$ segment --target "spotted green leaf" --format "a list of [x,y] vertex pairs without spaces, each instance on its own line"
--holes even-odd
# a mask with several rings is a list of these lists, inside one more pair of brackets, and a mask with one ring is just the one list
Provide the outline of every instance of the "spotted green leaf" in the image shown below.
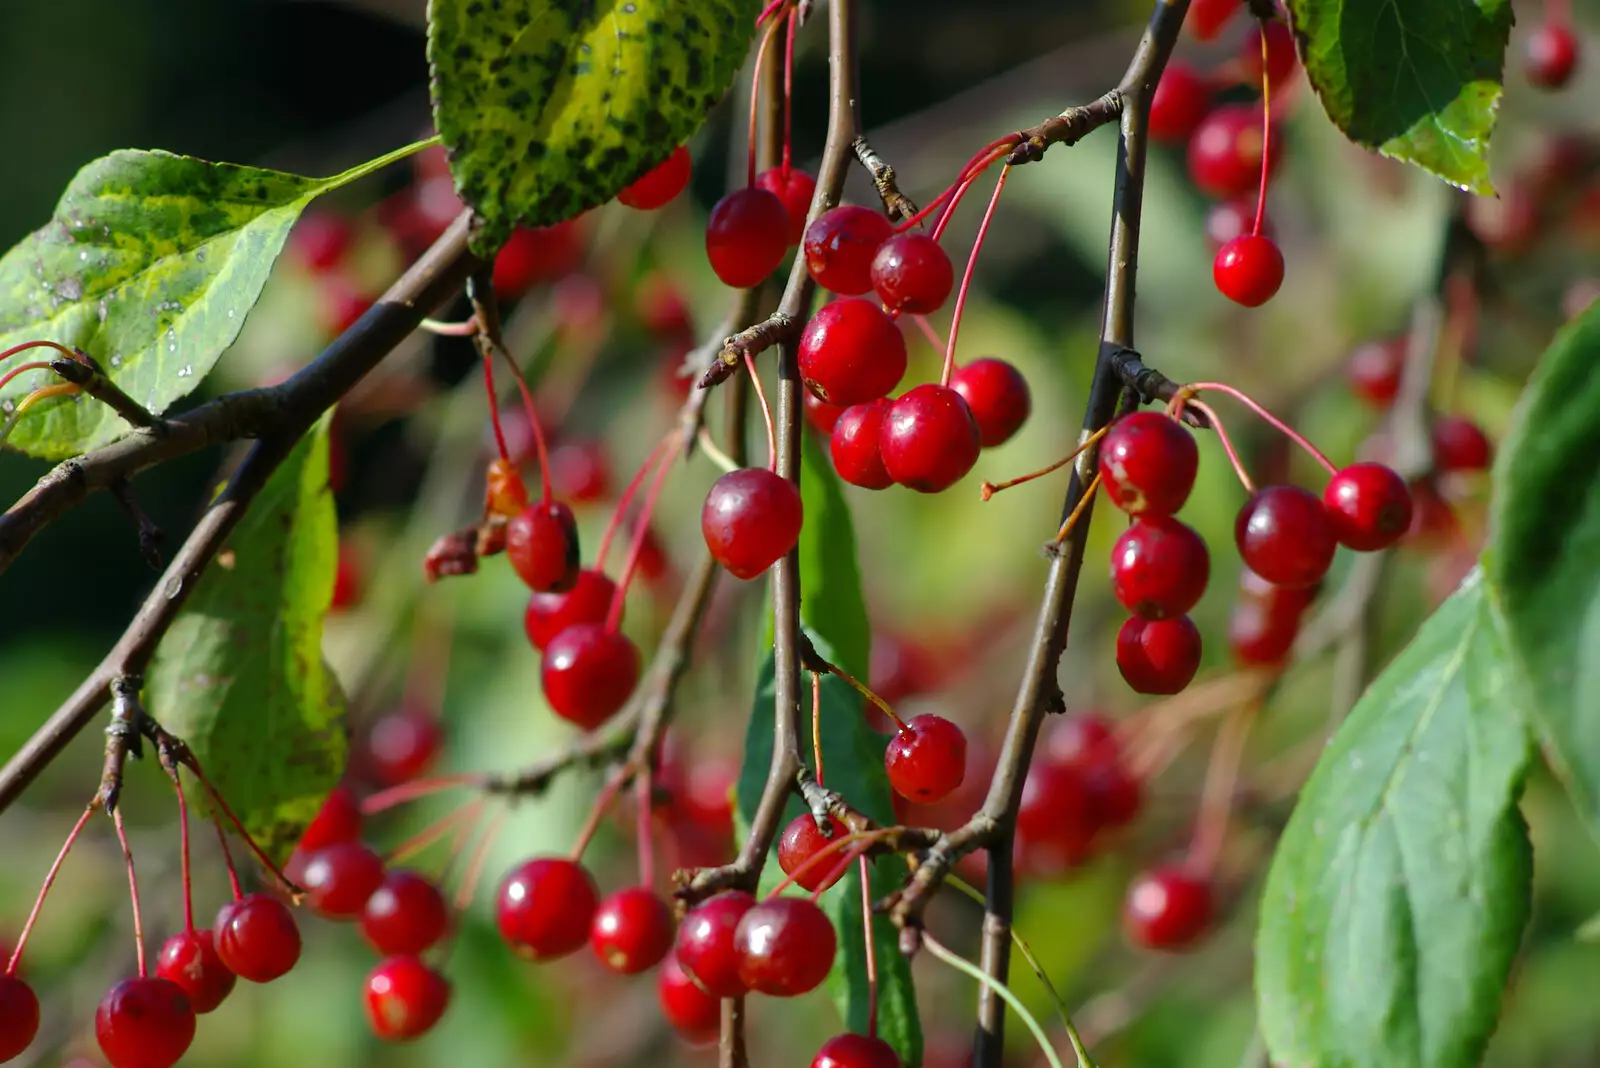
[[[0,258],[0,351],[27,340],[46,339],[85,350],[134,401],[158,414],[195,389],[236,337],[256,300],[295,220],[313,198],[422,147],[415,144],[331,178],[318,179],[155,151],[119,150],[86,165],[67,186],[50,221]],[[23,416],[7,444],[37,457],[59,459],[105,444],[126,432],[126,424],[106,406],[80,395],[46,401]],[[0,406],[8,411],[23,394],[55,381],[49,371],[23,373],[0,393]]]
[[1394,158],[1412,162],[1452,184],[1476,193],[1494,193],[1488,176],[1487,151],[1502,92],[1502,65],[1512,23],[1511,0],[1288,0],[1307,75],[1333,122],[1356,142]]
[[343,691],[321,657],[322,622],[331,602],[337,555],[336,517],[328,482],[328,438],[326,418],[293,451],[257,497],[161,643],[147,679],[146,701],[152,716],[188,742],[226,800],[260,844],[280,860],[285,857],[342,773],[347,753]]
[[448,151],[458,191],[482,218],[482,228],[473,238],[479,251],[497,247],[517,223],[548,226],[608,201],[688,139],[727,90],[746,54],[760,0],[429,0],[429,54],[435,122]]

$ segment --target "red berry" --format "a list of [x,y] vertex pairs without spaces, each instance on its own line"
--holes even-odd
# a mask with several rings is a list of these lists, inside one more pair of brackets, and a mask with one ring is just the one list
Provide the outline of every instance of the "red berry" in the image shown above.
[[831,404],[823,400],[808,388],[802,394],[804,414],[808,422],[821,435],[830,435],[840,416],[846,410],[846,406]]
[[1088,712],[1064,717],[1050,729],[1045,739],[1045,755],[1048,762],[1082,771],[1100,764],[1118,760],[1120,756],[1118,743],[1111,722],[1099,714]]
[[884,466],[880,450],[879,441],[883,419],[892,404],[886,397],[846,408],[835,424],[830,437],[830,451],[836,471],[845,482],[868,489],[885,489],[894,483]]
[[1278,292],[1284,278],[1284,258],[1274,240],[1261,235],[1248,234],[1231,240],[1218,251],[1213,264],[1214,281],[1219,291],[1236,303],[1246,307],[1258,307]]
[[1010,439],[1027,419],[1031,411],[1031,394],[1026,380],[1014,366],[998,358],[984,357],[954,369],[950,384],[966,401],[979,427],[982,448],[997,447]]
[[648,888],[637,886],[618,891],[601,902],[592,919],[589,934],[589,942],[596,956],[610,969],[620,974],[631,975],[645,971],[659,963],[674,944],[674,924],[671,908]]
[[380,886],[384,878],[383,859],[358,841],[334,844],[307,856],[300,882],[307,891],[307,902],[324,918],[339,920],[353,919],[359,915],[373,892]]
[[1123,920],[1128,937],[1137,945],[1150,949],[1173,950],[1184,948],[1194,942],[1210,924],[1213,906],[1210,884],[1175,867],[1162,867],[1140,874],[1130,886],[1124,903]]
[[1138,518],[1118,539],[1113,548],[1111,560],[1111,574],[1114,592],[1119,602],[1133,614],[1146,619],[1167,619],[1185,614],[1197,603],[1204,591],[1209,577],[1209,555],[1204,541],[1195,531],[1179,521],[1168,516],[1146,515]]
[[[1275,93],[1296,70],[1297,59],[1293,34],[1285,23],[1274,19],[1261,24],[1261,32],[1248,34],[1240,46],[1239,59],[1247,82],[1256,87],[1261,87],[1264,68],[1271,88]],[[1264,67],[1261,34],[1266,38],[1266,57]]]
[[1272,666],[1282,662],[1290,652],[1297,636],[1302,615],[1317,593],[1316,587],[1288,588],[1274,585],[1247,569],[1242,572],[1239,590],[1231,612],[1228,630],[1229,643],[1235,660],[1242,665]]
[[[1235,239],[1254,232],[1256,213],[1256,204],[1254,199],[1235,198],[1216,202],[1208,211],[1205,222],[1206,235],[1216,251]],[[1260,234],[1271,238],[1274,231],[1269,217],[1263,213]]]
[[728,192],[714,207],[708,221],[705,241],[708,258],[714,272],[724,284],[734,288],[749,288],[760,284],[781,264],[789,246],[789,217],[782,201],[772,193],[756,186]]
[[703,1044],[717,1040],[720,1024],[720,999],[707,993],[685,972],[674,954],[668,954],[657,973],[657,996],[663,1015],[681,1037],[694,1044]]
[[870,264],[872,286],[888,310],[912,314],[929,314],[938,310],[947,300],[954,283],[953,270],[949,257],[935,239],[925,234],[910,232],[891,236],[880,245]]
[[1082,863],[1087,857],[1100,823],[1079,768],[1047,760],[1034,764],[1027,776],[1017,816],[1017,854],[1023,867],[1041,876],[1053,876]]
[[961,784],[965,773],[967,742],[964,732],[955,723],[934,714],[921,714],[908,721],[905,729],[891,738],[885,752],[885,767],[891,787],[901,796],[917,804],[931,804],[945,797]]
[[505,876],[497,892],[496,917],[501,936],[514,952],[527,959],[541,961],[562,957],[578,949],[588,939],[591,922],[599,903],[597,890],[591,876],[579,863],[563,858],[546,857],[527,860]]
[[1180,61],[1169,62],[1151,98],[1149,120],[1149,133],[1153,140],[1176,143],[1186,140],[1204,119],[1211,107],[1212,88],[1207,79],[1193,67]]
[[788,876],[805,869],[795,880],[796,884],[809,891],[825,890],[835,885],[844,874],[841,865],[850,847],[841,847],[808,867],[804,867],[813,857],[843,836],[850,833],[848,827],[834,817],[828,817],[829,833],[825,835],[808,812],[791,820],[781,835],[776,849],[780,867]]
[[356,840],[360,837],[363,821],[358,800],[350,787],[341,784],[333,789],[324,801],[320,810],[303,834],[297,847],[300,851],[309,853],[339,842]]
[[536,284],[553,280],[569,273],[580,265],[583,253],[579,229],[575,219],[549,227],[518,227],[510,236],[497,254],[494,262],[492,283],[497,295],[504,300],[516,300]]
[[368,974],[365,985],[365,1003],[369,1024],[377,1038],[392,1042],[415,1039],[432,1029],[447,1009],[452,989],[447,979],[412,955],[388,956]]
[[219,911],[213,929],[216,950],[223,964],[236,975],[251,982],[266,983],[287,974],[298,961],[301,950],[301,936],[293,915],[283,903],[265,894],[252,893],[226,904]]
[[657,271],[647,275],[639,281],[634,292],[635,313],[646,330],[658,339],[671,341],[693,336],[693,326],[688,304],[681,290],[662,272]]
[[30,1046],[38,1031],[40,1010],[37,998],[28,983],[12,975],[0,973],[0,1063],[16,1058]]
[[805,230],[806,222],[815,188],[815,179],[808,172],[792,168],[773,168],[758,175],[756,185],[778,197],[784,206],[788,217],[788,244],[792,246],[800,243]]
[[1338,542],[1355,551],[1374,551],[1389,547],[1399,540],[1410,527],[1413,509],[1410,493],[1404,480],[1390,468],[1382,464],[1362,462],[1347,466],[1333,476],[1323,494],[1323,501]]
[[807,898],[777,897],[756,905],[742,918],[736,933],[735,945],[740,957],[740,976],[747,988],[770,996],[789,997],[806,993],[820,985],[832,967],[837,945],[837,937],[831,922],[820,907]]
[[440,889],[429,879],[410,871],[396,870],[388,873],[383,882],[367,901],[360,917],[360,933],[382,955],[420,954],[444,936],[449,923],[449,911]]
[[1559,23],[1545,23],[1534,28],[1527,38],[1525,48],[1525,70],[1529,83],[1539,88],[1554,89],[1563,87],[1570,81],[1578,60],[1578,40],[1569,26]]
[[363,575],[359,554],[346,542],[340,542],[334,581],[329,607],[330,611],[342,611],[353,607],[360,601],[363,589]]
[[640,675],[640,656],[637,646],[626,636],[601,624],[585,623],[568,627],[551,640],[545,650],[541,670],[541,683],[546,700],[557,715],[585,730],[597,728],[618,711],[632,693]]
[[1432,433],[1434,466],[1441,471],[1479,471],[1489,468],[1492,457],[1492,447],[1486,435],[1474,422],[1463,417],[1445,416],[1435,421]]
[[420,708],[403,707],[378,719],[371,728],[367,740],[367,769],[380,784],[387,786],[397,785],[419,777],[432,767],[438,757],[443,741],[443,730],[436,717]]
[[580,545],[575,519],[569,507],[561,502],[541,502],[531,503],[507,523],[505,553],[514,570],[531,589],[537,592],[565,592],[575,584],[581,565]]
[[811,1062],[811,1068],[902,1068],[902,1063],[892,1046],[878,1038],[849,1033],[836,1036],[825,1043]]
[[1143,794],[1139,779],[1116,759],[1096,764],[1085,770],[1084,779],[1090,810],[1102,828],[1114,828],[1126,825],[1136,817],[1142,806]]
[[1198,40],[1207,41],[1214,39],[1240,9],[1241,0],[1193,0],[1186,18],[1186,26]]
[[1387,408],[1398,393],[1406,345],[1405,338],[1369,341],[1356,349],[1350,356],[1346,366],[1346,377],[1352,391],[1372,407],[1381,410]]
[[237,977],[223,962],[217,953],[212,930],[190,929],[174,935],[165,942],[158,957],[157,975],[178,985],[188,997],[193,1011],[199,1015],[215,1010],[234,988]]
[[1437,547],[1449,541],[1457,533],[1458,523],[1455,511],[1447,500],[1440,493],[1436,484],[1430,478],[1413,483],[1410,487],[1413,504],[1413,518],[1411,528],[1407,533],[1407,540],[1417,543],[1423,547]]
[[1277,485],[1259,490],[1240,511],[1235,523],[1235,541],[1245,565],[1267,581],[1280,586],[1301,587],[1313,585],[1321,580],[1331,564],[1337,544],[1332,520],[1318,497],[1297,486]]
[[1194,677],[1200,662],[1202,649],[1200,632],[1186,614],[1171,619],[1153,620],[1131,617],[1123,625],[1118,634],[1116,653],[1118,667],[1127,684],[1137,693],[1152,695],[1176,694],[1184,689]]
[[879,248],[893,235],[892,223],[881,213],[862,206],[841,205],[824,212],[807,226],[802,243],[807,268],[818,285],[837,294],[849,296],[864,294],[873,288],[872,265]]
[[[729,890],[707,899],[687,912],[677,932],[674,956],[679,967],[708,994],[715,997],[736,997],[746,992],[739,975],[739,957],[735,947],[735,936],[739,923],[756,902],[750,894],[737,890]],[[784,854],[780,845],[780,866]]]
[[854,298],[835,300],[819,309],[806,325],[799,344],[798,357],[800,373],[809,390],[828,403],[844,406],[863,403],[888,395],[903,377],[908,359],[905,339],[893,321],[874,302]]
[[713,557],[735,576],[746,581],[759,576],[796,546],[803,519],[802,501],[797,486],[766,468],[742,468],[721,476],[710,490],[702,510],[702,532]]
[[692,160],[686,147],[678,146],[666,159],[638,178],[619,193],[617,199],[626,206],[639,210],[652,210],[662,207],[678,196],[688,184],[692,173]]
[[140,978],[125,979],[115,985],[99,1003],[95,1016],[95,1031],[99,1046],[112,1068],[169,1068],[181,1058],[192,1043],[196,1027],[195,1014],[183,989],[167,978]]
[[1154,411],[1136,411],[1122,417],[1107,432],[1099,448],[1100,473],[1108,496],[1117,507],[1131,515],[1171,515],[1180,509],[1192,491],[1198,468],[1198,447],[1191,432],[1176,419]]
[[355,231],[350,221],[331,212],[312,211],[302,215],[291,232],[291,247],[305,267],[313,273],[320,273],[331,270],[342,262],[354,241]]
[[[1259,104],[1230,104],[1218,107],[1209,114],[1195,130],[1188,147],[1188,169],[1191,180],[1203,193],[1218,198],[1238,197],[1258,189],[1263,161],[1263,116]],[[1281,155],[1279,148],[1280,140],[1274,128],[1268,169],[1275,168]]]
[[915,387],[893,402],[885,414],[878,442],[885,469],[895,482],[923,493],[938,493],[957,482],[973,468],[982,446],[981,431],[965,399],[953,389],[929,383]]
[[533,593],[524,614],[524,625],[527,636],[534,648],[543,651],[560,632],[579,624],[602,624],[605,620],[616,591],[616,584],[599,570],[582,569],[573,588],[563,593]]
[[324,331],[330,336],[337,336],[351,329],[372,306],[373,301],[360,291],[344,276],[333,274],[322,277],[317,293],[320,305],[320,318]]
[[560,443],[549,451],[550,476],[554,490],[567,500],[579,503],[589,503],[606,498],[610,488],[609,470],[604,450],[600,443],[587,440],[574,440]]

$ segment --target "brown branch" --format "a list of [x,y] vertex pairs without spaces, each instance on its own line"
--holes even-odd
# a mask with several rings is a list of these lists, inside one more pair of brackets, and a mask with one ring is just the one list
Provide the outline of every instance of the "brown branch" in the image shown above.
[[1005,162],[1014,166],[1041,160],[1051,144],[1074,144],[1092,131],[1117,120],[1125,109],[1128,96],[1135,88],[1125,79],[1123,84],[1087,105],[1070,107],[1061,113],[1018,133],[1018,141]]
[[51,361],[50,367],[59,376],[77,386],[84,393],[104,403],[132,426],[152,429],[158,432],[162,431],[162,421],[133,399],[105,374],[93,357],[79,350],[79,359],[63,358]]
[[131,487],[126,480],[117,480],[110,485],[110,492],[135,524],[140,551],[151,568],[157,571],[161,570],[163,561],[159,546],[165,534],[144,511],[132,493]]
[[417,327],[418,322],[455,292],[478,262],[466,247],[468,216],[465,212],[362,318],[318,357],[281,386],[225,396],[168,422],[166,435],[143,429],[105,448],[59,465],[0,520],[0,567],[12,560],[30,535],[95,489],[103,489],[133,472],[209,444],[245,437],[260,436],[219,497],[210,505],[122,635],[101,663],[0,771],[0,811],[4,810],[90,721],[105,702],[114,677],[141,674],[205,569],[279,464],[316,420]]
[[[791,344],[797,339],[803,325],[802,319],[785,313],[781,308],[766,319],[725,338],[709,367],[705,370],[698,383],[698,389],[706,390],[728,379],[738,371],[747,357],[752,357],[780,344]],[[803,257],[796,256],[796,263],[803,267]]]
[[918,208],[897,186],[895,170],[871,146],[864,134],[858,133],[851,146],[856,158],[868,171],[891,220],[909,219],[917,214]]

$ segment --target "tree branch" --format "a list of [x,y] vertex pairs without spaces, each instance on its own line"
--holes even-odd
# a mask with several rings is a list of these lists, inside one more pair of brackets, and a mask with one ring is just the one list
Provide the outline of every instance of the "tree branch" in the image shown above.
[[93,672],[0,771],[0,811],[4,810],[87,724],[106,701],[111,680],[121,675],[140,675],[203,572],[279,464],[316,420],[417,327],[419,321],[454,293],[478,262],[465,246],[469,216],[465,212],[356,324],[281,386],[224,396],[166,423],[167,433],[143,429],[105,448],[60,464],[0,520],[0,568],[9,563],[34,532],[95,489],[104,489],[133,472],[206,445],[242,437],[259,437],[220,496],[210,505],[116,644]]

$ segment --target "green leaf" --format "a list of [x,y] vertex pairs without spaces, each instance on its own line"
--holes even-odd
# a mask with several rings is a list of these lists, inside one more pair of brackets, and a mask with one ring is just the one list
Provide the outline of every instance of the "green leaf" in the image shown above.
[[[0,257],[0,349],[42,338],[85,350],[134,401],[157,414],[194,390],[237,336],[258,297],[293,223],[310,200],[425,146],[420,142],[331,178],[318,179],[154,151],[120,150],[87,164],[70,182],[48,223]],[[8,444],[37,458],[60,459],[100,446],[126,433],[127,425],[106,406],[82,395],[49,401],[22,417]],[[27,392],[57,380],[48,371],[23,373],[0,393],[6,410]]]
[[1529,910],[1532,853],[1517,801],[1530,753],[1502,626],[1479,573],[1473,573],[1366,692],[1330,744],[1304,789],[1278,848],[1264,890],[1256,952],[1259,1019],[1274,1063],[1290,1068],[1468,1068],[1480,1062]]
[[1505,618],[1510,643],[1523,665],[1523,675],[1533,697],[1529,712],[1551,762],[1593,832],[1600,837],[1600,707],[1594,699],[1600,688],[1600,474],[1592,464],[1600,448],[1600,305],[1560,332],[1527,386],[1516,427],[1504,445],[1495,472],[1492,537],[1484,562]]
[[430,0],[428,46],[435,122],[447,148],[458,192],[483,220],[473,244],[480,253],[499,246],[516,224],[549,226],[604,203],[664,159],[699,128],[709,110],[722,98],[745,58],[760,0]]
[[1452,184],[1476,193],[1492,194],[1486,153],[1502,92],[1503,61],[1513,19],[1509,0],[1288,0],[1291,16],[1309,79],[1331,120],[1352,140],[1394,158],[1412,162]]
[[[869,659],[869,629],[856,560],[855,540],[848,507],[830,463],[808,434],[802,456],[802,493],[806,515],[800,542],[802,624],[821,655],[858,678],[865,678]],[[882,759],[887,739],[868,726],[859,694],[834,676],[822,679],[821,729],[824,783],[875,822],[887,826],[894,823],[892,800]],[[821,898],[839,935],[840,950],[827,984],[850,1031],[866,1033],[868,1005],[863,917],[859,874],[854,870]],[[899,952],[895,930],[884,916],[873,917],[873,940],[879,979],[878,1034],[897,1049],[905,1068],[917,1068],[921,1061],[922,1038],[909,962]],[[736,814],[740,835],[747,833],[767,775],[773,747],[775,663],[768,636],[746,736],[744,760],[736,791]],[[875,901],[902,885],[906,867],[895,858],[876,858],[871,865],[871,894]],[[762,886],[770,891],[784,877],[772,856],[763,872]],[[803,813],[799,799],[790,800],[786,821]],[[801,740],[809,762],[811,748],[809,730]],[[809,728],[809,703],[806,699],[803,718]]]
[[322,623],[331,601],[337,554],[336,518],[328,481],[328,421],[326,417],[296,448],[272,476],[199,584],[159,647],[147,681],[147,704],[157,720],[189,743],[210,778],[259,844],[277,859],[285,858],[343,771],[347,753],[344,694],[321,656]]

